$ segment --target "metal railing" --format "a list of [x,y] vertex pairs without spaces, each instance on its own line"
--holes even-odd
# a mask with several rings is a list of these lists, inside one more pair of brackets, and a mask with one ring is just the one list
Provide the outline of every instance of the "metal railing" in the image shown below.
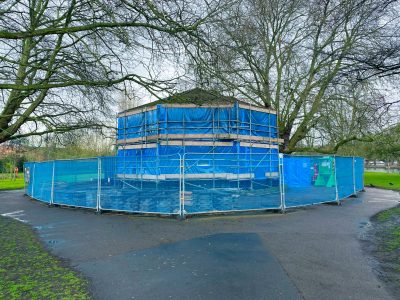
[[175,215],[183,218],[187,215],[222,212],[265,210],[271,209],[280,210],[328,202],[337,202],[364,189],[363,175],[365,162],[359,157],[319,156],[293,156],[278,154],[271,150],[265,153],[191,153],[139,158],[122,156],[24,163],[25,181],[25,193],[33,198],[51,205],[61,205],[93,209],[97,211],[120,211],[124,212]]

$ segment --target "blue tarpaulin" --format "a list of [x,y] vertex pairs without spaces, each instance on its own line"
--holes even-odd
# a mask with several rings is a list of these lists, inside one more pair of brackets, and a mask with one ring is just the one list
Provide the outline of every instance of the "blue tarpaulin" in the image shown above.
[[161,104],[157,105],[155,109],[147,111],[144,107],[140,113],[119,117],[117,124],[118,128],[117,135],[117,139],[121,140],[149,136],[160,134],[229,134],[250,135],[264,137],[277,138],[277,119],[276,114],[257,111],[240,107],[237,103],[231,107],[195,107],[191,108],[185,107],[167,107]]
[[[88,159],[25,163],[24,168],[27,194],[36,199],[47,203],[98,209],[144,213],[181,214],[183,210],[186,214],[262,209],[278,209],[338,201],[354,194],[363,189],[363,159],[359,157],[317,156],[291,156],[285,155],[282,161],[283,174],[261,148],[259,153],[248,153],[249,148],[240,149],[238,153],[225,152],[222,148],[220,153],[187,153],[183,155],[175,154],[154,156],[154,149],[147,149],[151,155],[143,156],[133,155],[129,156],[103,157]],[[284,176],[284,184],[280,185],[279,173]],[[276,170],[276,176],[270,175]]]

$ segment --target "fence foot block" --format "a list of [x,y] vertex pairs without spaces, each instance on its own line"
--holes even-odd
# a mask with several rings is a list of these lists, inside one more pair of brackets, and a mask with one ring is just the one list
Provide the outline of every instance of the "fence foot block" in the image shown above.
[[185,210],[182,214],[182,211],[179,211],[177,217],[178,220],[185,220],[186,218],[186,214]]

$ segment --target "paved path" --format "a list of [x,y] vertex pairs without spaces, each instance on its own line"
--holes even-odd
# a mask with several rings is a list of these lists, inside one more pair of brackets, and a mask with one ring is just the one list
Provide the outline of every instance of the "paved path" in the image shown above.
[[30,200],[19,191],[0,192],[0,213],[28,223],[36,229],[40,237],[53,253],[67,260],[90,279],[95,298],[100,299],[322,299],[393,299],[373,273],[373,261],[364,255],[359,241],[368,226],[369,217],[379,211],[396,205],[400,198],[397,192],[368,189],[366,193],[361,193],[359,198],[346,199],[342,206],[324,205],[295,210],[284,215],[274,214],[243,215],[194,218],[184,221],[178,221],[173,219],[111,214],[97,215],[90,211],[48,207],[38,202]]

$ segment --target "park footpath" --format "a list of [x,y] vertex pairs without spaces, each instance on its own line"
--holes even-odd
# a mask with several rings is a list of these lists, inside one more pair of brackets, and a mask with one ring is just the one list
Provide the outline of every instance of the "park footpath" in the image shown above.
[[363,249],[370,223],[368,219],[379,211],[398,205],[400,197],[396,192],[373,189],[368,189],[358,197],[345,199],[341,205],[319,205],[301,209],[291,210],[284,214],[274,213],[197,217],[182,221],[168,218],[148,217],[123,214],[97,214],[89,210],[48,207],[23,195],[22,191],[0,191],[0,214],[27,223],[35,229],[41,240],[53,254],[65,260],[89,279],[94,299],[395,299],[395,297],[377,277],[379,266]]

